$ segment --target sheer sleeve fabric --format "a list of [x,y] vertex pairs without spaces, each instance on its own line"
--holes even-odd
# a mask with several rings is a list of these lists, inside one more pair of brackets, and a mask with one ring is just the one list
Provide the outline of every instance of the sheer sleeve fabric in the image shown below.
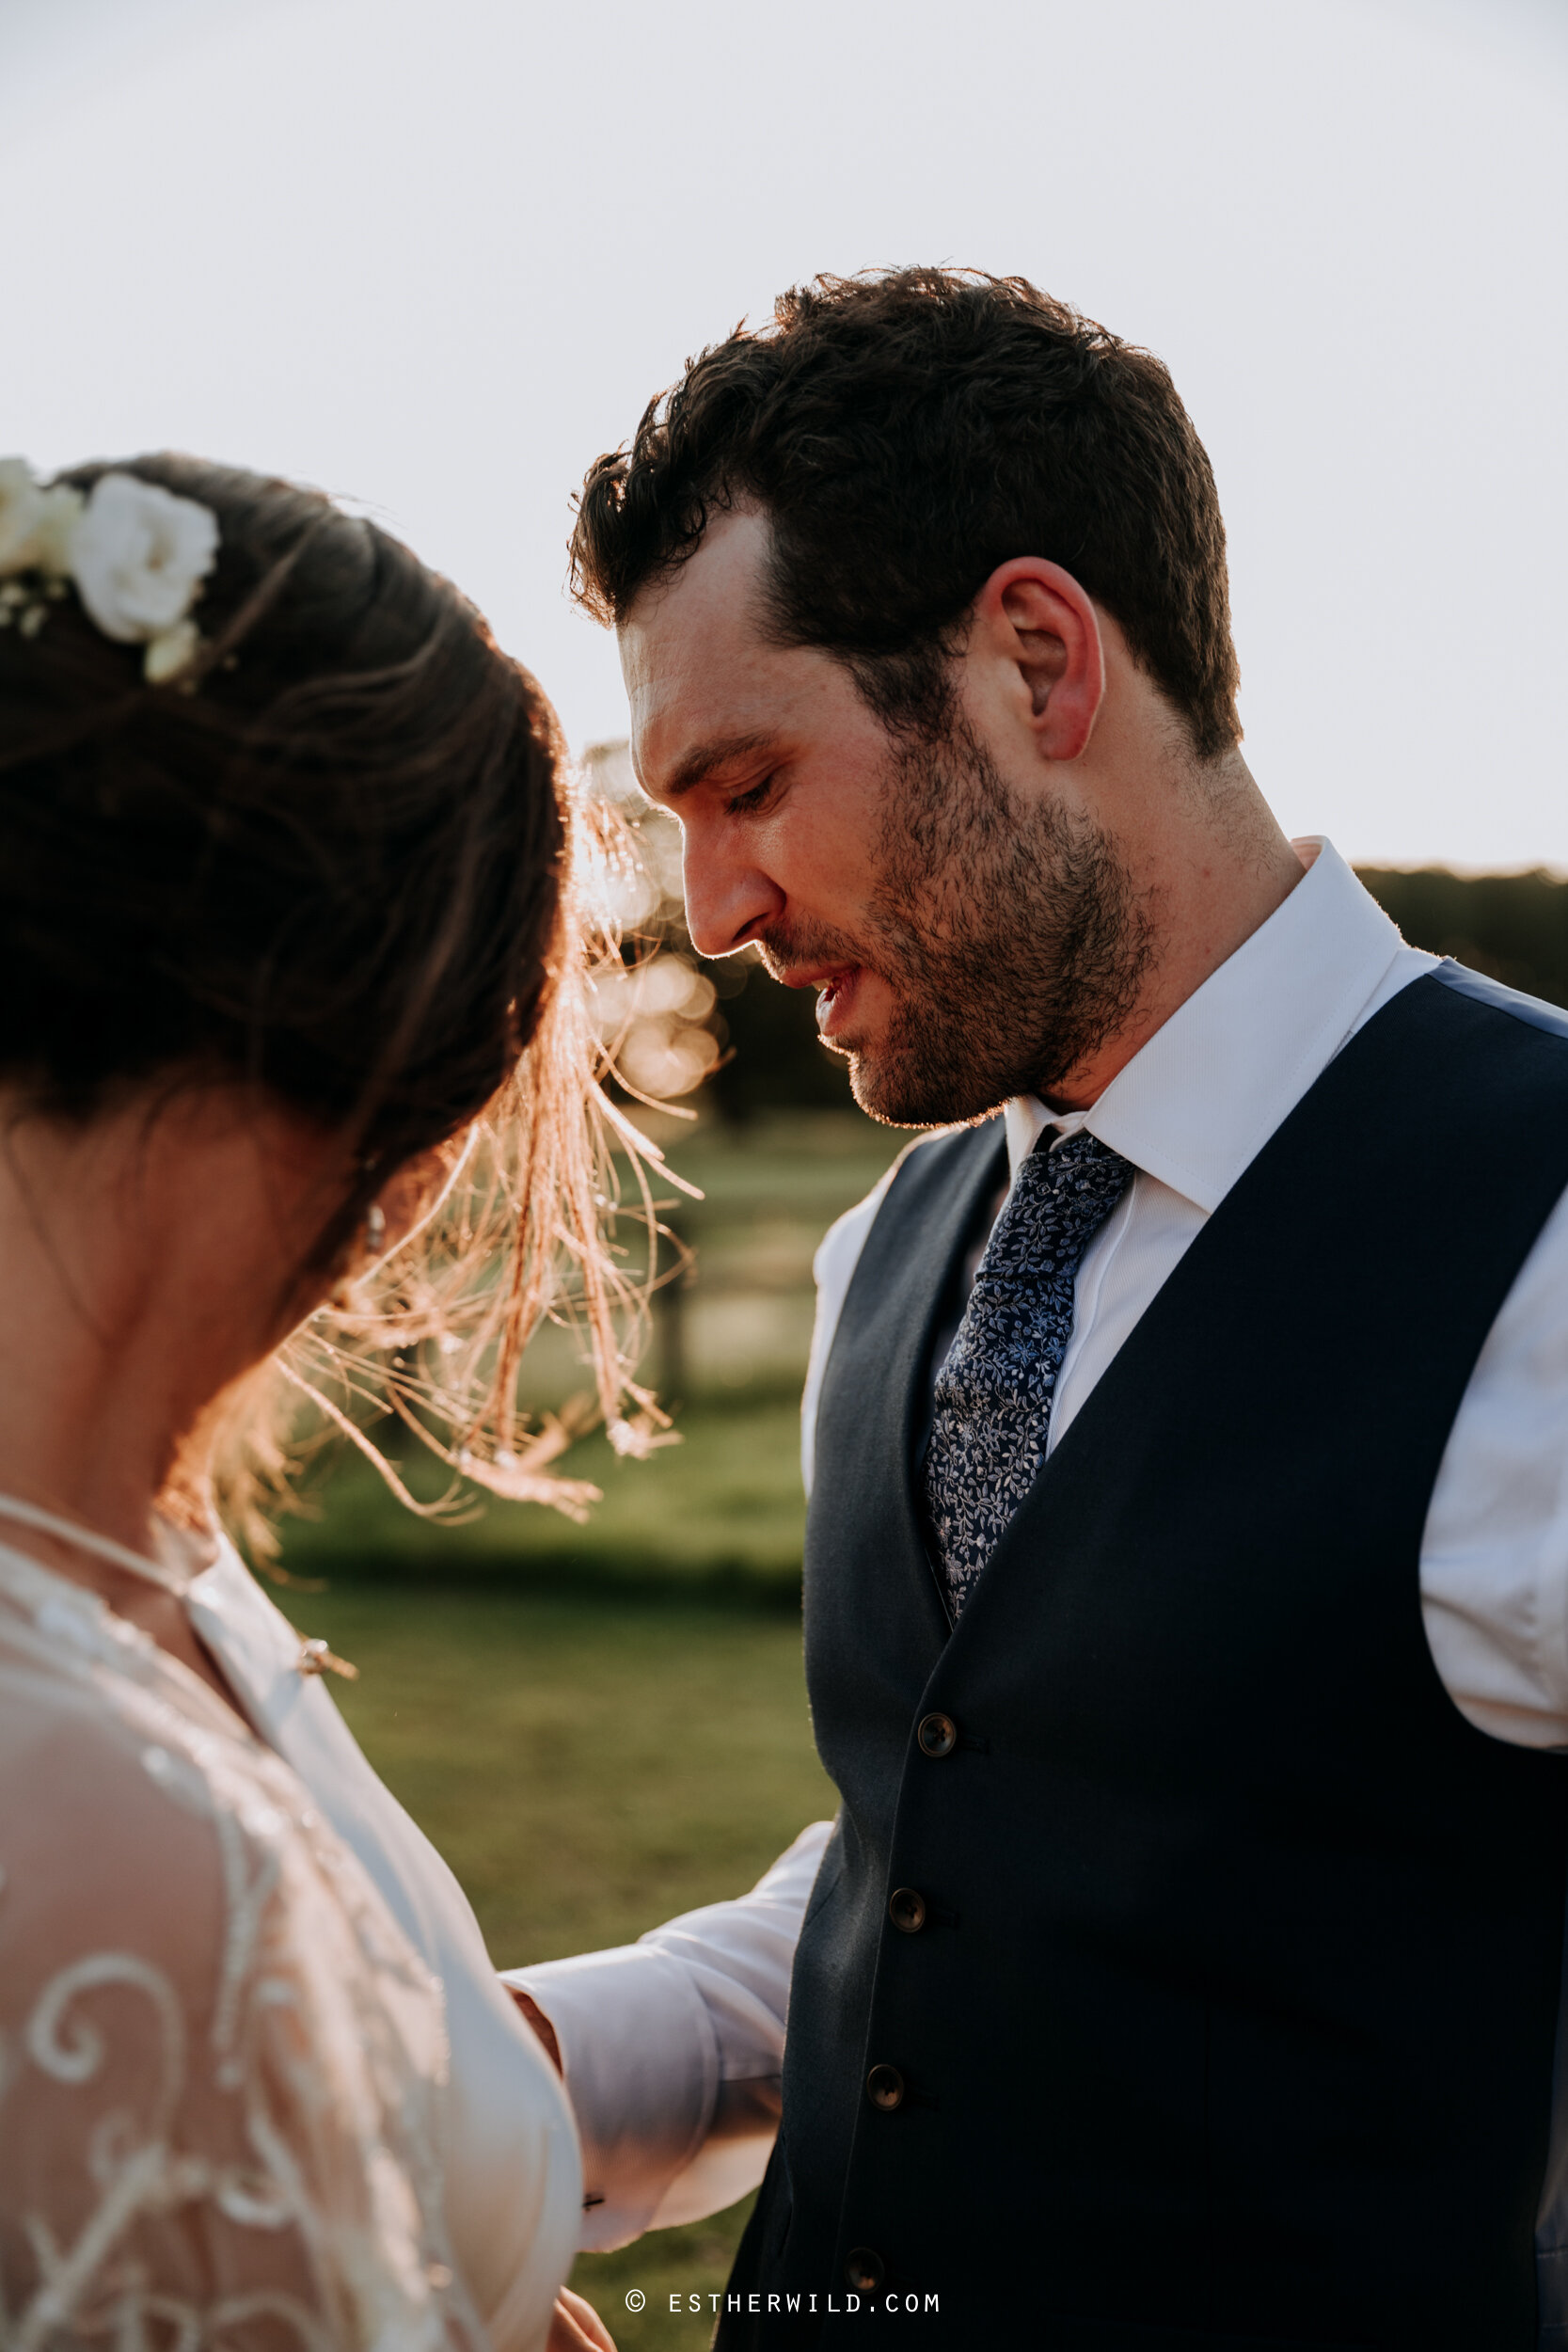
[[582,2180],[575,2126],[560,2081],[533,2034],[499,1985],[478,1922],[451,1871],[373,1772],[335,1705],[324,1679],[299,1674],[301,1638],[228,1546],[217,1556],[193,1587],[189,1614],[264,1740],[285,1762],[373,1884],[399,1927],[441,1986],[449,2073],[439,2099],[445,2214],[453,2266],[464,2279],[496,2352],[530,2352],[546,2334],[557,2287],[571,2266],[581,2217]]
[[0,1606],[0,2335],[8,2349],[152,2343],[239,2352],[447,2351],[483,2341],[445,2247],[433,2104],[445,2064],[439,1993],[353,1859],[320,1823],[297,1780],[199,1685],[90,1598],[57,1588],[23,1611]]

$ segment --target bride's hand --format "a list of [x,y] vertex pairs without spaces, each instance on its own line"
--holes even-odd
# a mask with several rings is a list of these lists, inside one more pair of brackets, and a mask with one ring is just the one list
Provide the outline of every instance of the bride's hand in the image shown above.
[[557,2299],[546,2352],[617,2352],[613,2340],[592,2306],[580,2296],[563,2286]]

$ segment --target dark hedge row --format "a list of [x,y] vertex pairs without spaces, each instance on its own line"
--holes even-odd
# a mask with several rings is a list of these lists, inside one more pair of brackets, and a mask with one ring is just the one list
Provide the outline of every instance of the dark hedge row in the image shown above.
[[[1440,869],[1361,868],[1361,878],[1412,944],[1455,958],[1529,993],[1568,1007],[1568,884],[1543,871],[1466,877]],[[813,993],[783,989],[753,965],[743,977],[732,967],[711,967],[721,990],[718,1012],[729,1057],[710,1083],[714,1100],[726,1116],[741,1121],[759,1110],[791,1106],[843,1106],[849,1099],[843,1063],[817,1044]]]

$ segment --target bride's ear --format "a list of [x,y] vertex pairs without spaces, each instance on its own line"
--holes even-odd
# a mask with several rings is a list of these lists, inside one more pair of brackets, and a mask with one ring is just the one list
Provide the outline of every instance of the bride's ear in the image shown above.
[[453,1136],[406,1161],[382,1186],[368,1215],[372,1225],[380,1217],[370,1256],[380,1259],[407,1242],[437,1211],[467,1158],[477,1133],[477,1122],[471,1122]]
[[992,573],[976,597],[967,651],[1015,725],[1025,728],[1038,755],[1053,761],[1075,760],[1087,748],[1105,693],[1105,659],[1098,614],[1092,599],[1068,571],[1043,559],[1025,557],[1011,560]]

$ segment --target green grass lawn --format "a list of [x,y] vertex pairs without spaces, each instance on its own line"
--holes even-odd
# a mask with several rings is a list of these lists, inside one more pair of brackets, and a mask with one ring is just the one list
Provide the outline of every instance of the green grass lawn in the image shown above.
[[[784,1613],[696,1602],[336,1583],[322,1595],[281,1594],[290,1616],[360,1666],[360,1681],[332,1689],[372,1763],[449,1860],[470,1896],[498,1966],[627,1941],[667,1915],[746,1888],[807,1821],[832,1813],[836,1799],[812,1751],[801,1669],[799,1620]],[[709,2342],[712,2316],[670,2315],[669,2296],[721,2289],[745,2214],[738,2208],[707,2223],[656,2234],[613,2256],[581,2258],[575,2283],[600,2305],[623,2352],[687,2352]],[[630,2289],[648,2296],[641,2314],[625,2307]]]

